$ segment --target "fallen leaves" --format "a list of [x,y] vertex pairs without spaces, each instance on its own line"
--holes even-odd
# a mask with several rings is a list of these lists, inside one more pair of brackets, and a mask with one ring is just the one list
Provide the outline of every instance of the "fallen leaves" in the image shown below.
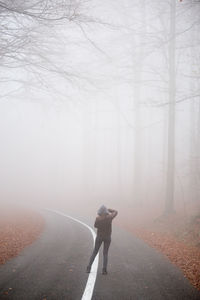
[[[25,210],[21,211],[5,211],[1,210],[0,219],[0,264],[4,264],[9,259],[16,256],[22,251],[24,247],[32,243],[40,234],[44,227],[44,221],[41,215],[35,212]],[[15,272],[15,270],[12,271]]]
[[[143,240],[152,247],[155,248],[167,256],[170,260],[173,263],[181,269],[185,277],[189,279],[193,286],[200,290],[200,249],[198,246],[199,239],[200,225],[199,219],[193,224],[188,223],[187,227],[184,223],[184,230],[181,231],[182,226],[179,220],[174,215],[173,219],[168,220],[160,227],[156,224],[151,224],[147,227],[142,228],[140,227],[136,228],[133,224],[130,223],[128,224],[124,222],[123,226],[131,232],[138,237]],[[182,234],[186,228],[187,230],[187,234]],[[177,232],[177,228],[179,229]]]

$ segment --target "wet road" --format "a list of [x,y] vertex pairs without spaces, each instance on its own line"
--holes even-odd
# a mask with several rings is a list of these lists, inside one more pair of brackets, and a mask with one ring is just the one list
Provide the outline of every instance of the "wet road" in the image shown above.
[[[41,234],[40,238],[21,252],[19,256],[0,267],[0,299],[33,300],[47,299],[48,300],[77,300],[81,298],[85,289],[88,276],[85,270],[93,245],[93,239],[89,230],[82,225],[70,219],[51,212],[45,212],[46,226],[45,231]],[[96,282],[92,299],[97,300],[141,300],[146,299],[150,300],[169,299],[200,299],[200,293],[196,291],[184,277],[182,273],[174,266],[162,255],[149,247],[145,243],[119,228],[114,226],[113,231],[112,241],[109,254],[108,275],[104,277],[101,273],[102,257],[102,252],[100,252],[100,260]]]

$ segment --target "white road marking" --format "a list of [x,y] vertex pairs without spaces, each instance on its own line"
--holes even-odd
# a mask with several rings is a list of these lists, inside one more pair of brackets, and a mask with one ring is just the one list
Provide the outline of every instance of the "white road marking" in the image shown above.
[[[90,300],[92,297],[95,283],[97,274],[99,257],[99,253],[98,253],[92,265],[91,271],[89,274],[85,289],[83,294],[81,300]],[[95,243],[96,234],[94,231],[90,226],[79,220],[61,212],[56,210],[50,209],[45,209],[52,212],[53,212],[71,219],[79,223],[88,228],[91,233],[93,237],[94,245]]]

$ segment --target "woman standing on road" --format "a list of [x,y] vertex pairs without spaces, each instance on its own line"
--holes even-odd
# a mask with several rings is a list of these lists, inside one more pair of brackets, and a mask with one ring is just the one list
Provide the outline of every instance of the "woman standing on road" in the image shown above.
[[112,209],[107,209],[103,204],[99,209],[97,213],[99,214],[96,218],[94,225],[97,229],[97,234],[95,242],[95,246],[88,265],[87,268],[87,273],[90,273],[91,267],[94,260],[97,254],[102,243],[103,242],[104,243],[103,250],[103,265],[102,274],[106,275],[107,273],[108,252],[109,247],[111,242],[112,224],[112,220],[116,217],[118,213],[117,211]]

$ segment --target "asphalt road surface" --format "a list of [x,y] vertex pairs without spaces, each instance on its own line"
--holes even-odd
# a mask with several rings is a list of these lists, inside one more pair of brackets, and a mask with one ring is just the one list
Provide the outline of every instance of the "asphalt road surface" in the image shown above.
[[[40,238],[21,252],[19,256],[11,260],[4,265],[0,267],[0,299],[33,300],[80,300],[83,294],[88,277],[88,275],[85,271],[93,246],[93,238],[90,231],[83,225],[65,217],[56,214],[52,212],[45,212],[46,227]],[[95,300],[161,300],[159,299],[179,300],[200,299],[200,293],[193,288],[183,274],[162,255],[137,238],[117,227],[113,225],[113,230],[112,241],[109,253],[108,272],[107,276],[101,274],[102,258],[102,249],[100,252],[100,258],[98,271],[92,299]]]

